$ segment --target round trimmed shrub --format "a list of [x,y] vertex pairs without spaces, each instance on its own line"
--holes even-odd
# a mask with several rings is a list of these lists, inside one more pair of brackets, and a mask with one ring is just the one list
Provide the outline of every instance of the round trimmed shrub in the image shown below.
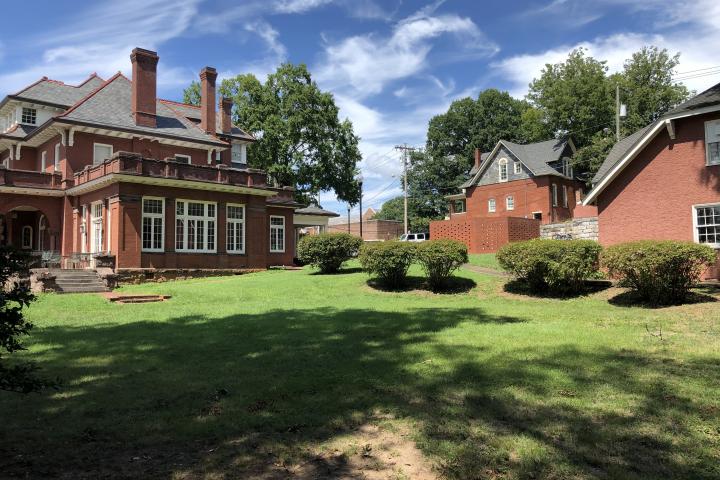
[[585,287],[584,280],[598,276],[599,258],[602,248],[597,242],[590,240],[564,240],[535,239],[526,241],[511,243],[504,246],[498,251],[496,257],[502,268],[511,273],[534,293],[573,294],[582,292]]
[[423,242],[417,244],[417,259],[424,271],[428,282],[429,287],[433,290],[440,290],[446,287],[448,279],[452,276],[453,272],[463,264],[468,262],[468,251],[466,245],[458,241],[447,239],[440,239]]
[[653,305],[666,305],[682,303],[686,300],[691,288],[696,285],[704,271],[716,261],[716,253],[711,247],[690,242],[672,241],[655,241],[647,240],[618,244],[607,248],[602,257],[602,264],[610,276],[619,280],[621,285],[628,287],[637,293],[640,299]]
[[306,236],[298,243],[297,252],[299,260],[304,263],[319,268],[322,273],[334,273],[338,271],[344,262],[356,256],[362,244],[362,239],[346,233],[322,233],[324,234]]
[[388,288],[398,288],[403,286],[406,282],[408,270],[415,259],[416,255],[416,245],[408,242],[390,241],[385,242],[367,243],[362,246],[359,255],[359,260],[363,269],[369,274],[377,278],[382,285]]

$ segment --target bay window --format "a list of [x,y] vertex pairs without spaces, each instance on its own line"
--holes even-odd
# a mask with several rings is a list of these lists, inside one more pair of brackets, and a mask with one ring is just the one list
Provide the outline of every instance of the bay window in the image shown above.
[[164,252],[164,198],[144,197],[142,201],[142,251],[149,252]]
[[213,202],[208,202],[184,200],[176,200],[176,251],[181,252],[216,253],[216,228],[217,204]]
[[270,216],[270,252],[281,253],[285,251],[285,217],[281,216]]
[[245,209],[243,205],[227,204],[227,252],[230,253],[241,254],[245,252]]

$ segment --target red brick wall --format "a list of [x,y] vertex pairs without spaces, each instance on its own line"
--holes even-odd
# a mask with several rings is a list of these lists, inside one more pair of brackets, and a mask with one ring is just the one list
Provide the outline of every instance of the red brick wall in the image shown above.
[[[715,113],[675,121],[676,140],[671,140],[666,130],[662,130],[649,144],[598,197],[599,225],[599,241],[605,245],[643,239],[668,239],[688,241],[694,241],[693,205],[707,203],[720,203],[720,166],[706,167],[704,122],[720,117]],[[718,276],[717,269],[712,276]]]
[[[381,220],[363,220],[363,233],[362,238],[369,241],[382,240],[391,240],[399,238],[403,231],[403,224],[397,222]],[[331,233],[348,233],[348,227],[347,223],[328,226],[327,231]],[[360,237],[359,222],[351,222],[349,234]]]
[[430,223],[430,239],[450,238],[460,241],[467,245],[470,253],[490,253],[495,252],[501,247],[509,242],[525,240],[539,237],[539,231],[540,221],[531,219],[504,217],[489,219],[473,218],[458,220],[435,221]]
[[[546,175],[529,179],[472,187],[466,189],[466,213],[452,215],[458,218],[502,218],[513,217],[532,218],[534,212],[542,212],[542,223],[552,223],[572,218],[572,208],[576,202],[576,193],[581,187],[578,182],[558,177]],[[553,207],[551,203],[551,183],[558,184],[558,207]],[[562,207],[562,188],[564,184],[568,189],[568,208]],[[514,209],[509,211],[506,208],[506,197],[511,195],[514,197]],[[492,197],[496,202],[496,209],[494,213],[488,211],[488,201]]]

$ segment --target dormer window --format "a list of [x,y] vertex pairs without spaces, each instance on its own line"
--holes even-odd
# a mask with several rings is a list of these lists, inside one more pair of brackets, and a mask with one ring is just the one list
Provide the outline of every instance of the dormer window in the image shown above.
[[563,175],[567,177],[573,177],[573,170],[572,165],[570,159],[566,158],[563,158],[563,165],[562,163],[563,171]]
[[713,165],[720,165],[720,120],[705,122],[706,159],[706,163],[708,166]]
[[499,160],[499,181],[502,182],[507,182],[508,180],[508,160],[505,158],[503,158]]
[[36,125],[37,119],[37,110],[33,108],[29,108],[23,107],[22,110],[21,123],[31,125]]

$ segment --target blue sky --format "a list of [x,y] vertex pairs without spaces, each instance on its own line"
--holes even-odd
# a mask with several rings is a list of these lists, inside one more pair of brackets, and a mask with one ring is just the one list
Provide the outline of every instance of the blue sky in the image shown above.
[[[445,1],[355,0],[247,0],[243,2],[219,0],[127,0],[102,2],[58,1],[11,2],[3,6],[3,34],[0,38],[0,95],[11,93],[44,76],[74,84],[94,71],[106,78],[119,70],[129,74],[129,52],[136,46],[158,50],[160,56],[158,93],[164,98],[180,100],[184,88],[206,64],[217,68],[222,78],[251,71],[262,78],[282,61],[305,62],[322,88],[333,92],[343,117],[349,117],[361,139],[366,206],[379,207],[383,201],[400,193],[398,142],[422,147],[429,117],[446,110],[451,101],[491,87],[507,90],[517,97],[524,97],[529,81],[538,74],[545,63],[561,61],[573,47],[585,46],[594,57],[607,60],[611,71],[621,70],[623,61],[644,45],[654,44],[682,54],[678,72],[690,72],[720,65],[720,2],[713,0],[642,0],[547,0],[543,2],[449,0]],[[720,73],[687,79],[688,87],[700,91],[720,81]],[[347,206],[338,203],[331,191],[321,196],[323,206],[343,212]]]

